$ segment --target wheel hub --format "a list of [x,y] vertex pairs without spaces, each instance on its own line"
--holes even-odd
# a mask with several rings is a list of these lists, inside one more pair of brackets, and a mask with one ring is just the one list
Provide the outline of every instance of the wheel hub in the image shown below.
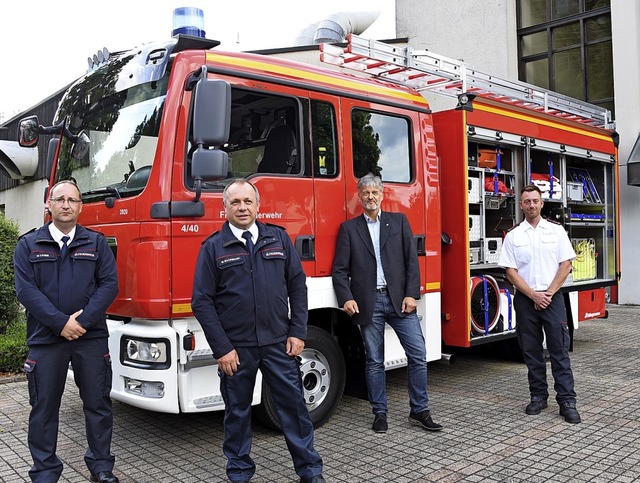
[[305,349],[300,356],[300,368],[302,380],[304,398],[309,411],[320,405],[323,400],[327,395],[331,381],[331,376],[328,362],[321,352],[313,349]]

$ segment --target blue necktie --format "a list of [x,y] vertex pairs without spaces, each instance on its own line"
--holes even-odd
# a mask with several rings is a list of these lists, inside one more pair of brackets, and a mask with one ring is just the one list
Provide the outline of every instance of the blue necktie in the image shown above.
[[248,230],[243,232],[242,236],[246,241],[246,246],[248,251],[252,254],[254,249],[254,244],[252,240],[252,236],[250,230],[249,232]]
[[60,249],[60,254],[61,258],[64,258],[64,256],[67,250],[67,242],[69,241],[70,237],[66,235],[62,237],[62,245]]

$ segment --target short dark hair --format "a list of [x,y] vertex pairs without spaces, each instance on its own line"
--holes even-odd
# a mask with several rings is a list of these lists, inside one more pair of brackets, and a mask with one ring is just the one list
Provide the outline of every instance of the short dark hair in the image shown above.
[[49,198],[51,198],[51,196],[55,189],[60,185],[64,184],[68,184],[73,185],[76,189],[78,193],[80,201],[81,199],[82,201],[82,195],[80,190],[78,186],[75,181],[71,180],[61,180],[54,184],[49,191]]
[[526,192],[537,192],[542,198],[542,193],[538,186],[531,184],[523,186],[523,187],[520,192],[520,196],[521,196]]

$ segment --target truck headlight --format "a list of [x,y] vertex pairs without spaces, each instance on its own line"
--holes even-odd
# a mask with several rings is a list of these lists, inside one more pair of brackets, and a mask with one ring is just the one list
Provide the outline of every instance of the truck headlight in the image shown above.
[[163,369],[170,366],[170,345],[168,341],[164,339],[142,339],[126,337],[121,340],[121,361],[123,365],[153,369]]

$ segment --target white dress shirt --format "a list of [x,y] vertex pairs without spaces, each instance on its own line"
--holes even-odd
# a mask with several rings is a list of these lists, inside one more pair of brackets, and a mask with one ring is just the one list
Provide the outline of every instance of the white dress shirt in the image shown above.
[[531,289],[538,291],[545,291],[553,280],[558,270],[559,264],[564,261],[572,260],[577,256],[563,227],[559,224],[551,222],[543,218],[534,228],[525,220],[508,232],[503,242],[498,264],[503,267],[517,269],[519,274]]

